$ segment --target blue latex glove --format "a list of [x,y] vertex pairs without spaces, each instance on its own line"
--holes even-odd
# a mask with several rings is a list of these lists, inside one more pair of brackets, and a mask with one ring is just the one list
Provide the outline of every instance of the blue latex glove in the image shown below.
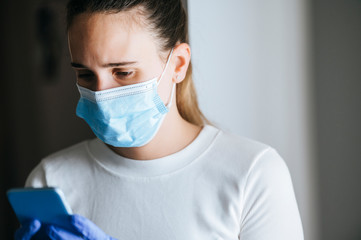
[[29,240],[39,231],[41,227],[41,223],[38,220],[34,219],[32,220],[30,220],[22,224],[22,226],[16,231],[14,236],[15,240]]
[[68,220],[70,224],[74,229],[74,231],[70,231],[54,225],[50,225],[47,229],[48,236],[54,240],[79,240],[83,239],[90,240],[117,240],[111,237],[106,234],[97,226],[93,222],[86,218],[80,215],[75,214],[70,216]]
[[84,240],[82,239],[91,240],[117,240],[111,237],[104,233],[101,229],[88,219],[79,215],[75,214],[66,218],[64,225],[71,226],[73,230],[66,229],[59,226],[53,225],[43,225],[44,232],[40,230],[41,225],[39,221],[35,220],[30,221],[27,223],[22,225],[22,227],[16,231],[15,236],[15,240],[30,240],[34,236],[35,239],[44,240],[42,239],[63,240]]

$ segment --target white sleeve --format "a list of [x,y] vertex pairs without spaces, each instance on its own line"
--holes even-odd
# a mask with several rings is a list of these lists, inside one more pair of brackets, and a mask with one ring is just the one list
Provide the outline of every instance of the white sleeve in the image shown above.
[[45,170],[45,168],[43,162],[40,162],[31,172],[27,178],[25,183],[25,187],[34,187],[38,188],[42,187],[46,187],[47,185]]
[[302,224],[295,196],[291,178],[287,165],[277,152],[273,148],[269,148],[259,155],[252,164],[248,172],[244,188],[243,208],[241,215],[241,224],[239,240],[304,240]]

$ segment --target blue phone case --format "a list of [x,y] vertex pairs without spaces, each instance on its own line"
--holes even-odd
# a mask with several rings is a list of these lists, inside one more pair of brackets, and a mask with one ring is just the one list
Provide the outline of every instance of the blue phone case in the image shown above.
[[11,205],[20,223],[22,223],[27,220],[35,218],[39,220],[43,223],[50,224],[63,225],[62,218],[66,217],[72,214],[72,210],[66,202],[63,194],[61,190],[57,188],[47,187],[49,188],[24,188],[10,189],[7,193],[8,198]]

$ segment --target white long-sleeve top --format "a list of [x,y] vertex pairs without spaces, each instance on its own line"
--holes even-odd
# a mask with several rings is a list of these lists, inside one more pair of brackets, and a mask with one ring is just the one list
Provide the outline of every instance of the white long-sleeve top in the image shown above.
[[47,186],[59,187],[63,192],[74,213],[80,214],[90,219],[108,234],[120,240],[238,240],[303,240],[303,230],[289,170],[284,161],[274,149],[264,144],[245,138],[226,133],[214,127],[206,125],[195,140],[184,149],[174,154],[154,160],[138,160],[128,159],[116,154],[97,138],[82,142],[44,158],[32,172],[26,182],[26,186],[40,187]]

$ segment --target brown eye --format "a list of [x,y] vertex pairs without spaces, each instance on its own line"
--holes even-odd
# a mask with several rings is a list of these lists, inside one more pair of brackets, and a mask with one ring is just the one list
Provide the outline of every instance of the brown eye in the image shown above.
[[127,77],[131,75],[132,75],[133,72],[128,72],[120,71],[116,71],[114,74],[118,77]]
[[83,79],[89,79],[95,76],[93,75],[95,74],[90,73],[87,73],[83,74],[78,74],[78,76],[76,77]]
[[77,81],[80,86],[86,87],[94,81],[95,81],[96,78],[94,74],[90,72],[88,73],[79,73],[77,76]]

